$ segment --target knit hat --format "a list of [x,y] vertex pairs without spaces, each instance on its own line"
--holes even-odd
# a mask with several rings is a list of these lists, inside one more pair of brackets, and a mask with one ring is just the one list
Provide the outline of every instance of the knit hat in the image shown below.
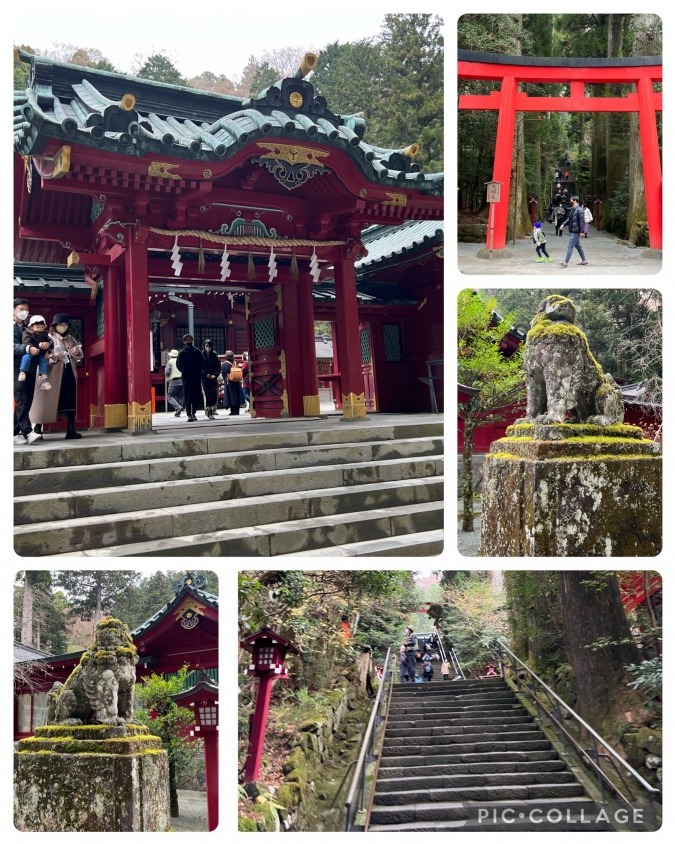
[[38,315],[34,315],[30,317],[29,323],[29,327],[36,323],[42,323],[46,324],[45,318],[42,316]]
[[542,223],[538,221],[534,223],[534,227],[537,228],[541,228]]
[[176,349],[172,349],[169,353],[169,357],[173,358],[177,358],[178,354],[178,352]]

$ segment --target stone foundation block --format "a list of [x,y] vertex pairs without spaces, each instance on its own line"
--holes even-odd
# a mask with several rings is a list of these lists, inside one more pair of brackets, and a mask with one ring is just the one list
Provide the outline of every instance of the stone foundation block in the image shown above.
[[22,740],[14,757],[14,824],[19,831],[84,831],[101,832],[166,831],[169,825],[168,759],[159,739],[140,726],[110,727],[103,725],[68,727],[59,725],[37,728],[35,738]]
[[507,429],[507,437],[493,443],[485,461],[482,532],[482,553],[487,556],[654,556],[660,553],[662,545],[662,460],[656,444],[643,438],[640,429],[627,425],[598,426],[563,424],[559,425],[517,425]]

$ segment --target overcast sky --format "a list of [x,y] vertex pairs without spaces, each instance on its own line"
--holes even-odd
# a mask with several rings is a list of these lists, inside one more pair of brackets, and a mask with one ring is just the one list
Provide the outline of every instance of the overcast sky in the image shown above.
[[[421,11],[414,4],[371,0],[367,3],[348,0],[339,3],[295,4],[270,3],[269,1],[231,4],[224,0],[202,0],[197,4],[167,0],[114,0],[110,3],[98,4],[76,0],[63,5],[38,1],[14,5],[13,38],[15,44],[26,44],[36,49],[50,49],[54,42],[99,49],[122,73],[129,73],[136,54],[150,55],[164,50],[182,75],[189,78],[207,70],[230,77],[240,76],[250,56],[259,56],[265,51],[291,46],[319,50],[329,43],[351,41],[378,35],[386,13]],[[229,6],[247,6],[251,12],[229,12]],[[422,11],[432,11],[441,3],[432,3]]]

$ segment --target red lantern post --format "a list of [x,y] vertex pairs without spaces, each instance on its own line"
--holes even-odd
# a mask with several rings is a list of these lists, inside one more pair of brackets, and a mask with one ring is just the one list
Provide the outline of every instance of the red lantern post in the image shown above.
[[244,782],[254,782],[258,778],[268,715],[272,685],[275,680],[288,678],[284,662],[287,652],[299,653],[291,642],[268,628],[264,628],[241,641],[241,646],[253,655],[247,671],[249,676],[257,676],[260,682],[250,731],[248,755],[244,775]]
[[218,824],[218,686],[214,684],[208,674],[202,670],[197,682],[193,687],[171,696],[172,700],[180,706],[193,709],[196,723],[194,736],[204,738],[208,825],[209,831],[215,830]]

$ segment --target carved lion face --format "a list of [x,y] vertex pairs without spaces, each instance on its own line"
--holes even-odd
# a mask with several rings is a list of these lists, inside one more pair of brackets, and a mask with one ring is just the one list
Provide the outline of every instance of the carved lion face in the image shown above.
[[567,322],[574,325],[576,314],[576,307],[570,299],[557,295],[552,295],[545,298],[539,305],[539,313],[545,313],[547,319],[554,321]]

